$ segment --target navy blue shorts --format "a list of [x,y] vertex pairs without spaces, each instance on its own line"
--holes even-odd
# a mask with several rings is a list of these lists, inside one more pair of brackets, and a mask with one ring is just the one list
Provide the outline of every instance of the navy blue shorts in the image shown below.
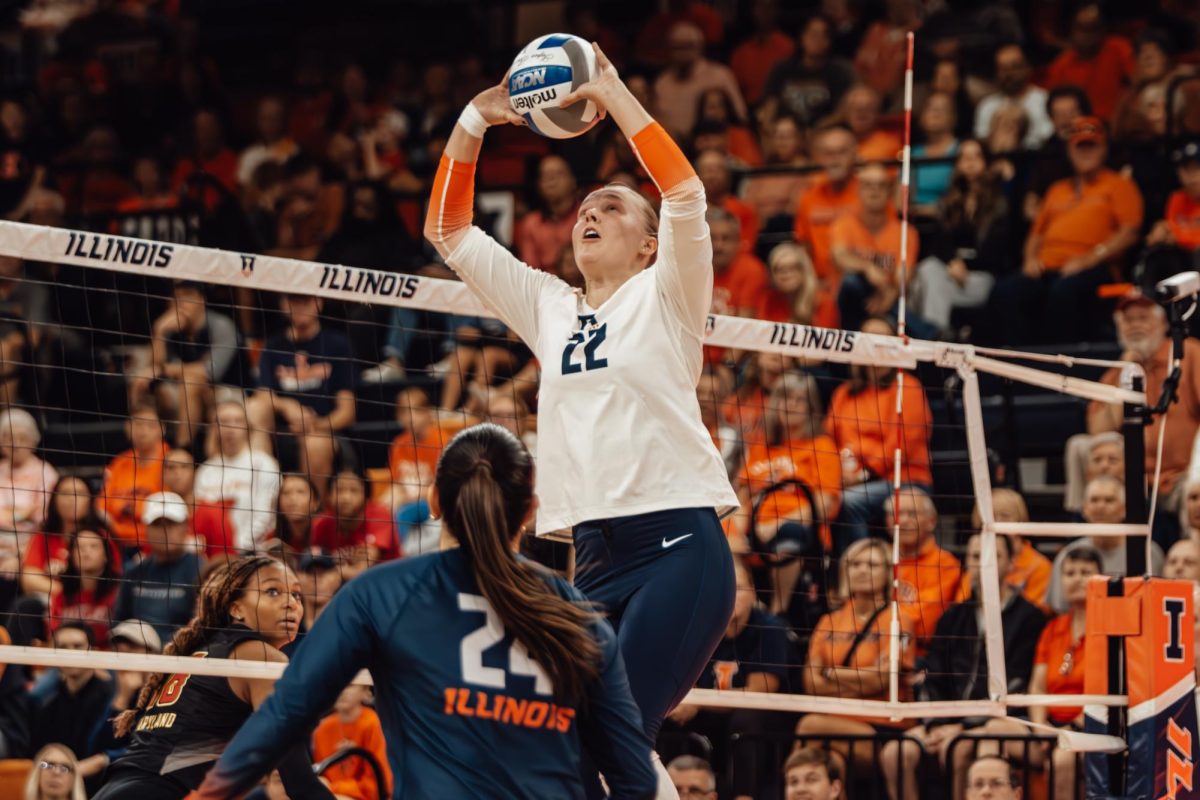
[[653,746],[663,719],[693,687],[722,638],[733,610],[735,586],[731,552],[716,514],[710,507],[668,510],[582,523],[573,528],[576,553],[575,586],[606,612],[617,633],[633,696],[643,716],[643,728]]

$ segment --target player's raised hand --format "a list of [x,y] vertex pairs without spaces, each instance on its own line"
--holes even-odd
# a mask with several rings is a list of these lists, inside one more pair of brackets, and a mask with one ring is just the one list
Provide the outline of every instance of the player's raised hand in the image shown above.
[[495,125],[507,123],[519,125],[526,125],[525,120],[511,108],[506,78],[499,84],[481,92],[472,100],[473,104],[489,125]]
[[606,117],[608,108],[621,93],[627,93],[627,90],[614,66],[596,42],[592,42],[597,70],[594,77],[563,97],[560,105],[568,106],[579,100],[590,100],[594,103],[601,118]]

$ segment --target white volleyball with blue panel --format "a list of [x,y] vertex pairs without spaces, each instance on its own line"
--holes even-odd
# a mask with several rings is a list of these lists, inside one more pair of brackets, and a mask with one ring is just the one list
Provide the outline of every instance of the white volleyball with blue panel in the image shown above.
[[590,42],[570,34],[555,33],[537,38],[520,51],[514,60],[508,78],[510,101],[514,110],[525,118],[532,130],[544,136],[559,139],[571,138],[586,133],[598,120],[597,108],[590,100],[576,102],[566,107],[561,106],[562,99],[596,75],[595,55]]

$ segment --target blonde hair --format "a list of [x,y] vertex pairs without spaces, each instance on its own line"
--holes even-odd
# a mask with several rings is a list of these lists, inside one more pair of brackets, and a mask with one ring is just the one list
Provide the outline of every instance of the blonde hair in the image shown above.
[[40,789],[40,777],[41,771],[38,767],[38,763],[44,760],[49,751],[56,750],[62,753],[65,761],[69,763],[72,769],[73,783],[69,796],[70,800],[87,800],[87,796],[84,786],[83,780],[78,768],[78,761],[72,750],[64,744],[51,743],[42,747],[33,758],[33,763],[26,781],[24,791],[24,800],[42,800],[42,795]]
[[18,431],[23,431],[28,434],[30,446],[36,447],[40,441],[40,430],[34,418],[29,412],[19,408],[11,408],[0,414],[0,432],[10,432],[14,434]]
[[[1007,502],[1014,507],[1017,517],[1016,522],[1030,522],[1030,517],[1027,505],[1022,495],[1014,489],[1003,487],[997,487],[992,490],[993,508],[1001,503]],[[977,504],[972,512],[972,527],[977,530],[983,525]]]
[[803,283],[792,299],[791,308],[792,321],[810,325],[815,310],[818,286],[814,265],[807,249],[796,243],[786,242],[778,245],[772,249],[768,257],[768,268],[773,269],[789,258],[795,259],[797,267],[803,276]]
[[[840,607],[850,600],[848,573],[848,564],[867,550],[874,549],[880,554],[886,573],[890,576],[892,568],[891,553],[889,543],[877,538],[869,537],[854,542],[847,548],[840,559],[839,568],[839,577],[836,593],[831,593],[830,600],[831,606],[835,608]],[[877,590],[878,594],[885,595],[889,581],[885,579],[884,583],[879,586]]]

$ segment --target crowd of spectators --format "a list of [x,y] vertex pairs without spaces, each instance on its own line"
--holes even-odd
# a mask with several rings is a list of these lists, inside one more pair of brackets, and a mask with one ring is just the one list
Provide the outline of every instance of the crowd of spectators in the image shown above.
[[[1171,2],[1112,16],[1097,2],[978,6],[918,0],[724,3],[671,0],[655,10],[566,2],[560,26],[601,43],[635,94],[688,152],[706,190],[714,267],[713,313],[893,336],[903,294],[909,335],[982,345],[1062,348],[1087,343],[1144,367],[1150,403],[1158,401],[1171,363],[1166,315],[1139,287],[1192,264],[1200,242],[1200,15]],[[491,420],[535,446],[538,364],[512,333],[491,319],[143,278],[3,256],[0,263],[0,637],[15,644],[153,654],[192,616],[197,584],[217,560],[248,550],[278,554],[303,578],[307,628],[339,587],[372,564],[436,549],[441,529],[425,498],[442,445],[468,424]],[[499,76],[513,46],[451,59],[304,48],[256,79],[206,49],[223,26],[182,1],[68,3],[46,0],[1,20],[21,43],[0,86],[0,218],[453,279],[418,234],[432,170],[462,105]],[[898,649],[901,699],[974,700],[988,697],[981,619],[979,515],[942,506],[934,432],[942,422],[917,375],[861,363],[847,369],[784,355],[709,349],[696,395],[743,505],[724,525],[738,559],[736,613],[699,687],[887,700],[892,650]],[[1034,774],[1053,766],[1053,798],[1074,797],[1075,758],[1041,744],[1032,755],[1004,751],[985,737],[1025,731],[1008,720],[925,719],[719,710],[683,705],[672,714],[659,744],[682,797],[843,797],[861,775],[881,775],[892,797],[921,797],[919,769],[948,771],[947,797],[1005,796],[1017,783],[1005,754]],[[477,220],[533,267],[582,287],[570,240],[580,198],[597,185],[618,181],[658,199],[633,150],[611,124],[558,143],[515,128],[489,131],[479,170]],[[1125,542],[1108,536],[1061,542],[1010,537],[996,541],[1008,691],[1067,695],[1083,691],[1086,579],[1126,573]],[[9,667],[0,674],[0,757],[33,757],[27,796],[84,798],[124,746],[105,723],[137,697],[141,673]],[[1145,430],[1146,476],[1159,475],[1151,572],[1200,580],[1200,351],[1187,339],[1179,401]],[[1106,524],[1126,519],[1123,408],[1097,403],[1065,420],[1064,493],[1053,518]],[[354,743],[387,762],[368,692],[350,686],[313,737],[314,761]],[[907,230],[898,205],[905,34],[917,30],[912,186]],[[73,444],[85,414],[117,425],[99,453],[42,443],[52,429]],[[375,775],[351,760],[326,776],[344,798],[374,798]],[[995,490],[996,520],[1029,521],[1031,502],[1014,488]],[[781,736],[809,743],[781,761],[744,744]],[[1078,728],[1080,708],[1032,708],[1031,720]],[[529,555],[565,569],[562,551],[530,542]],[[892,504],[897,451],[905,490]],[[899,530],[899,562],[880,532]],[[1163,418],[1170,429],[1160,460],[1154,455]],[[836,557],[829,571],[811,567],[817,553]],[[892,573],[900,581],[896,620],[890,602]]]

